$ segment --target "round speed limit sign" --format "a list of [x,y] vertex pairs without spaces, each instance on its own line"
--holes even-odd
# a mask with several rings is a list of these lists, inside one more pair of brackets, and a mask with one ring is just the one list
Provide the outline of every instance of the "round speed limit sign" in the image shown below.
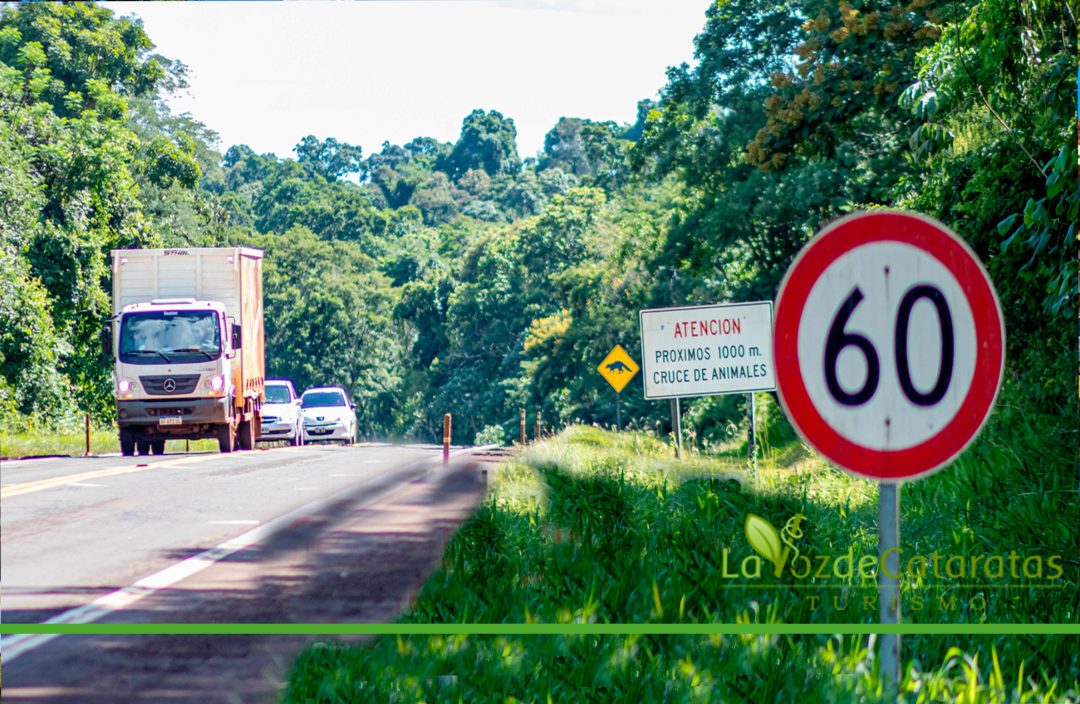
[[774,345],[777,388],[786,413],[804,439],[826,458],[858,475],[882,481],[901,481],[923,476],[948,463],[972,441],[989,415],[1001,382],[1004,360],[1004,326],[1000,305],[988,275],[966,243],[936,220],[922,215],[889,211],[878,211],[848,216],[829,225],[804,247],[786,273],[776,301]]

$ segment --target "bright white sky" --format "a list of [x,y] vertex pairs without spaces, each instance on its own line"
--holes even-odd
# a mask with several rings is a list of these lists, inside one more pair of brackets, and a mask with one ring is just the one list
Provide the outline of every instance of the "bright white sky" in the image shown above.
[[257,152],[293,157],[292,148],[308,133],[361,145],[365,156],[380,150],[384,139],[401,145],[419,135],[456,142],[463,118],[474,108],[495,109],[516,121],[520,156],[534,156],[542,147],[544,134],[563,116],[633,123],[639,99],[656,98],[668,66],[693,61],[693,38],[703,27],[708,0],[567,0],[481,1],[429,2],[244,2],[104,4],[119,15],[140,17],[159,54],[183,61],[190,69],[190,88],[170,102],[175,112],[188,112],[221,135],[220,149],[245,142]]

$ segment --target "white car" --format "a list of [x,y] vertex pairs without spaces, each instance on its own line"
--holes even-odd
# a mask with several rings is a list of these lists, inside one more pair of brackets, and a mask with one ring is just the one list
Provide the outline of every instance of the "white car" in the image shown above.
[[306,390],[301,397],[304,442],[323,441],[337,441],[347,444],[355,442],[357,431],[357,422],[355,412],[355,405],[350,402],[344,389],[340,387],[319,387]]
[[266,380],[265,385],[265,401],[262,410],[260,441],[274,441],[283,440],[294,446],[303,444],[302,418],[299,399],[291,382],[287,380]]

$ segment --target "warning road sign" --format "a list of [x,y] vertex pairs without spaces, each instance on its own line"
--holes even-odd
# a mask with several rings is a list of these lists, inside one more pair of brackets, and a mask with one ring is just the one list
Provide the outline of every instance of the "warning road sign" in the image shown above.
[[842,218],[822,231],[801,251],[782,281],[776,304],[775,341],[777,387],[784,409],[802,436],[824,456],[856,474],[884,481],[900,481],[922,476],[948,463],[972,441],[989,415],[1001,383],[1004,360],[1004,323],[996,293],[979,260],[962,240],[937,221],[925,216],[900,212],[879,211]]
[[638,371],[639,367],[620,345],[616,345],[597,368],[600,373],[617,392],[621,392]]

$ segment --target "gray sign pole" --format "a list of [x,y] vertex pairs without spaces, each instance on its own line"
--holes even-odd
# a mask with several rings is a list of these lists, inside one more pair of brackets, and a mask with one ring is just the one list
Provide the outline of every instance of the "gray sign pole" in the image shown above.
[[748,431],[748,459],[750,466],[752,479],[756,484],[757,478],[756,444],[756,425],[755,402],[754,393],[747,393]]
[[[901,606],[898,580],[900,563],[899,556],[900,524],[899,503],[900,483],[880,483],[879,488],[879,601],[880,623],[885,624],[899,624],[901,619]],[[883,680],[886,700],[895,702],[898,692],[901,668],[901,650],[900,635],[883,633],[879,638],[879,671]]]
[[680,399],[677,397],[671,399],[672,430],[675,436],[676,448],[676,458],[682,458],[682,444],[681,421]]

